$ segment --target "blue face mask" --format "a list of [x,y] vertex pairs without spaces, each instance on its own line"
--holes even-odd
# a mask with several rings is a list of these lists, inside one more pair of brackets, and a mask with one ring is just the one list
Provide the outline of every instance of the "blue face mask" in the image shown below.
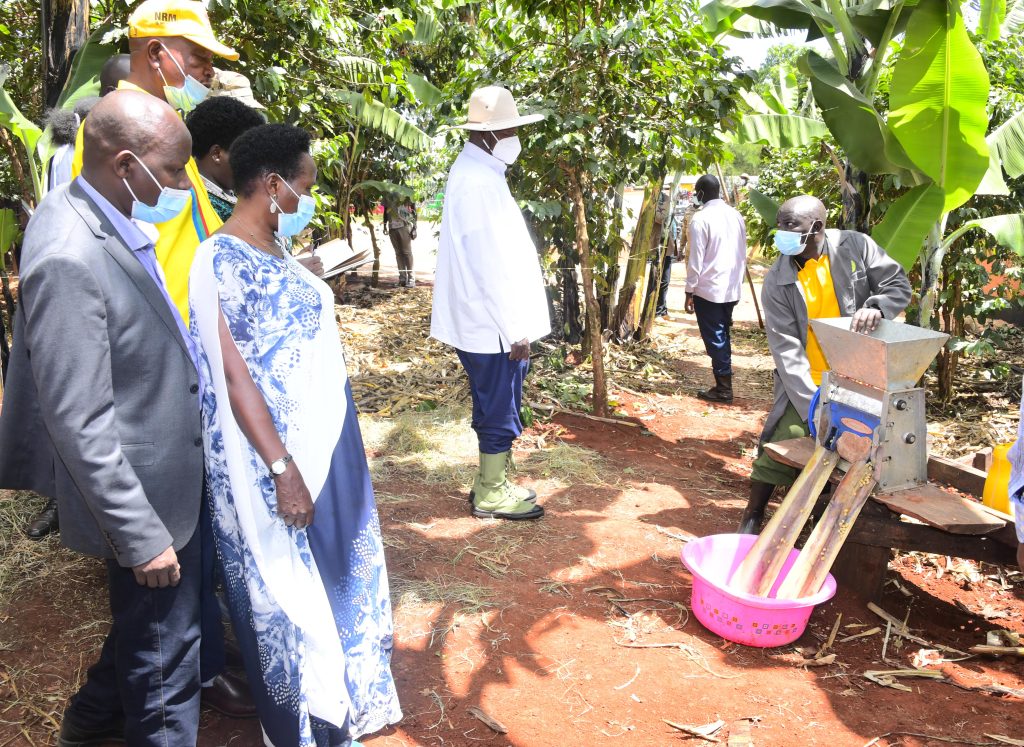
[[811,235],[793,231],[776,230],[773,240],[775,248],[782,254],[788,256],[795,256],[801,254],[805,248],[803,241],[804,237]]
[[129,151],[143,168],[147,174],[157,185],[161,189],[156,205],[149,205],[139,200],[125,178],[122,179],[133,199],[131,218],[153,224],[158,224],[166,222],[174,218],[187,208],[192,193],[188,190],[174,189],[162,186],[145,164],[138,156]]
[[296,235],[306,228],[314,216],[316,207],[314,199],[308,195],[300,195],[282,178],[278,175],[282,182],[298,199],[297,211],[293,213],[285,213],[275,199],[271,197],[273,209],[278,211],[278,224],[277,235],[284,237],[291,237]]
[[209,95],[210,90],[191,75],[186,75],[177,61],[164,45],[167,55],[178,69],[185,81],[182,87],[169,86],[162,70],[158,69],[164,82],[163,92],[168,103],[172,108],[188,113],[195,109]]

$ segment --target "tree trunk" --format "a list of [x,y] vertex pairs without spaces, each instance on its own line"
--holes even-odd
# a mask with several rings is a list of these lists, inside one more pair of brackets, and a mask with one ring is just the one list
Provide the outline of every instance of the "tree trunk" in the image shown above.
[[637,341],[646,340],[651,334],[656,314],[658,298],[660,294],[661,280],[668,254],[668,247],[663,234],[658,243],[655,255],[652,259],[652,270],[649,276],[652,281],[647,289],[644,304],[638,326],[634,336]]
[[47,107],[55,107],[69,75],[74,54],[86,43],[89,33],[89,0],[44,0],[41,5],[43,81],[43,98]]
[[586,208],[579,174],[574,168],[563,166],[567,174],[570,194],[575,210],[576,243],[583,277],[584,294],[587,323],[587,333],[591,355],[594,381],[592,413],[603,418],[608,416],[607,393],[604,368],[602,331],[599,321],[598,301],[596,297],[593,274],[593,262],[586,220]]
[[583,335],[582,316],[579,295],[579,287],[575,271],[576,262],[570,253],[561,248],[559,255],[558,265],[562,302],[562,339],[569,344],[580,344]]
[[0,128],[0,141],[9,158],[13,174],[19,185],[22,198],[29,204],[34,205],[36,201],[34,187],[32,181],[26,174],[25,166],[18,150],[18,146],[6,129]]
[[5,383],[7,374],[10,355],[10,344],[13,340],[13,333],[16,305],[10,289],[9,275],[5,267],[0,267],[0,287],[2,291],[4,302],[4,313],[0,315],[0,378]]
[[926,241],[921,260],[922,274],[918,325],[923,328],[932,328],[934,312],[938,301],[938,285],[945,251],[942,247],[943,220],[933,226]]
[[[939,352],[936,361],[937,384],[936,392],[940,402],[949,403],[954,392],[956,373],[961,355],[959,351],[952,350],[945,345]],[[944,293],[943,295],[947,300],[939,305],[938,314],[940,321],[939,329],[955,338],[963,338],[964,332],[963,296],[959,293]],[[959,288],[963,278],[957,270],[955,261],[947,261],[943,269],[943,290]]]
[[865,234],[870,233],[871,186],[868,174],[854,166],[847,159],[845,166],[841,186],[843,205],[843,228],[847,230],[854,230]]
[[379,276],[381,251],[377,239],[374,227],[371,221],[371,211],[364,211],[364,223],[369,232],[373,253],[374,260],[372,266],[371,287],[377,287],[379,283]]
[[634,231],[624,277],[623,285],[620,291],[616,311],[610,327],[616,340],[622,342],[633,338],[639,326],[642,292],[642,285],[645,280],[658,197],[660,193],[661,178],[650,180],[646,186],[638,223]]

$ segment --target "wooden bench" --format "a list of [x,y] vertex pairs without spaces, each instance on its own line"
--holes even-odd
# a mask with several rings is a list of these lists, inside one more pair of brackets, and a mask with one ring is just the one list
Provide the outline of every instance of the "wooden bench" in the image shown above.
[[[875,494],[862,510],[832,570],[842,586],[869,600],[880,596],[893,549],[920,551],[1006,565],[1015,565],[1017,542],[1012,517],[989,508],[954,491],[981,499],[986,474],[974,466],[939,457],[930,457],[928,465],[929,483],[904,490]],[[815,446],[811,438],[798,438],[766,445],[765,449],[774,460],[801,470],[810,457]],[[849,465],[841,460],[832,480],[836,483]]]

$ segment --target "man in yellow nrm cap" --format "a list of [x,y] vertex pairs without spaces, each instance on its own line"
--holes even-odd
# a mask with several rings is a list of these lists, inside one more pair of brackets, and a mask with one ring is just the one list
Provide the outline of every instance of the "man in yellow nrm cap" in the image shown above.
[[[128,19],[131,73],[118,87],[140,90],[162,99],[183,114],[187,113],[208,95],[214,72],[213,59],[215,54],[231,60],[239,59],[236,51],[218,41],[213,32],[204,3],[194,0],[146,0],[136,7]],[[169,214],[170,198],[163,195],[155,206],[136,201],[132,217],[154,225],[159,235],[155,243],[156,254],[164,272],[168,293],[188,325],[188,277],[195,251],[199,244],[220,227],[221,223],[211,204],[194,159],[189,159],[186,169],[190,184],[190,195],[184,208]],[[76,177],[81,169],[82,155],[80,129],[72,173]],[[168,186],[156,176],[161,187]]]

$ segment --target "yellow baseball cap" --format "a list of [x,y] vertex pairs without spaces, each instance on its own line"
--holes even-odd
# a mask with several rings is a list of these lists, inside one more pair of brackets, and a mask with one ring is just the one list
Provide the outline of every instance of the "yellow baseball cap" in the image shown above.
[[239,57],[238,52],[218,41],[213,32],[205,5],[198,0],[146,0],[135,8],[128,20],[130,38],[169,37],[183,37],[219,56],[236,61]]

